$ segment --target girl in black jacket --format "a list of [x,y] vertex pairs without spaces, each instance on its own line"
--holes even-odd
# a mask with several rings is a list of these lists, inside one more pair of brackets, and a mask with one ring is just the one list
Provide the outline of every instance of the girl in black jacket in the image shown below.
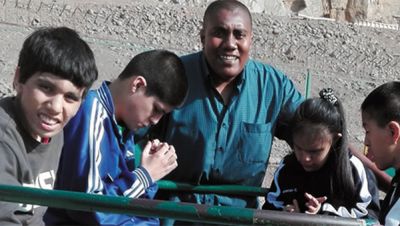
[[320,93],[320,98],[309,99],[302,103],[296,111],[291,126],[292,137],[291,142],[293,152],[283,159],[275,172],[274,179],[270,187],[263,209],[282,210],[292,212],[301,212],[311,214],[327,214],[353,218],[376,217],[379,210],[379,197],[375,183],[368,181],[373,175],[366,171],[361,161],[356,157],[351,155],[348,148],[345,117],[341,103],[333,93],[332,89],[323,89]]

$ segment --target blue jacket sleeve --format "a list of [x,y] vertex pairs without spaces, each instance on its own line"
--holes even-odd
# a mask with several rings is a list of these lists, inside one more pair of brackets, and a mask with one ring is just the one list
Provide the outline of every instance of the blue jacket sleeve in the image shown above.
[[[109,117],[105,109],[95,101],[86,100],[74,118],[69,122],[64,131],[64,138],[65,142],[56,185],[57,189],[69,190],[97,194],[112,196],[123,196],[133,198],[153,198],[157,190],[157,185],[153,183],[146,169],[139,167],[133,171],[129,171],[127,164],[125,153],[122,149],[113,124],[113,118]],[[116,225],[132,224],[135,220],[135,225],[146,219],[150,222],[156,219],[139,218],[121,214],[114,214],[94,212],[95,213],[85,213],[78,211],[67,211],[68,217],[74,221],[85,224]]]

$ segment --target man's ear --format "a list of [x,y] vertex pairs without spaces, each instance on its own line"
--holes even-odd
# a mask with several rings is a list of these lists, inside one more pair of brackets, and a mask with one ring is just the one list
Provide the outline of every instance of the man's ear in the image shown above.
[[20,90],[20,81],[19,83],[20,75],[20,68],[21,67],[17,66],[15,72],[13,82],[13,87],[17,92],[18,94]]
[[200,36],[202,45],[204,48],[205,40],[205,31],[204,26],[200,31]]
[[134,93],[137,91],[138,91],[138,89],[142,87],[146,87],[147,86],[147,82],[145,78],[144,77],[139,75],[140,76],[133,76],[133,78],[131,82],[131,92]]
[[396,121],[390,121],[388,124],[388,128],[390,129],[392,141],[396,144],[399,142],[400,142],[400,123]]

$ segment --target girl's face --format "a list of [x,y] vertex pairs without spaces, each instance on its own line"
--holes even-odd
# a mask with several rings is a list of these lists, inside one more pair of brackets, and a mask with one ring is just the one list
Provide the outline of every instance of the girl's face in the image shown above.
[[296,157],[298,161],[307,172],[311,172],[319,170],[325,163],[327,161],[332,144],[333,140],[333,135],[326,129],[318,129],[314,128],[312,129],[306,129],[294,134],[293,139],[294,152]]

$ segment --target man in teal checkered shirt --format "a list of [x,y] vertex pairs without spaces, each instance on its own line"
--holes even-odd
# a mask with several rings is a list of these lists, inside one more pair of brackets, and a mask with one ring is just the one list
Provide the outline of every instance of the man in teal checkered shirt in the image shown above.
[[[157,128],[153,128],[153,135],[174,145],[178,158],[178,167],[167,178],[179,182],[183,182],[195,185],[220,185],[225,184],[234,185],[261,186],[269,159],[273,136],[284,139],[288,136],[286,127],[291,116],[303,98],[294,85],[284,74],[268,65],[249,59],[249,53],[253,35],[252,28],[251,15],[247,7],[238,1],[224,0],[218,0],[209,5],[204,16],[204,23],[201,32],[202,51],[182,57],[189,83],[189,93],[183,106],[164,118]],[[257,203],[255,197],[241,197],[213,195],[160,193],[159,198],[203,204],[243,207],[256,207]]]

